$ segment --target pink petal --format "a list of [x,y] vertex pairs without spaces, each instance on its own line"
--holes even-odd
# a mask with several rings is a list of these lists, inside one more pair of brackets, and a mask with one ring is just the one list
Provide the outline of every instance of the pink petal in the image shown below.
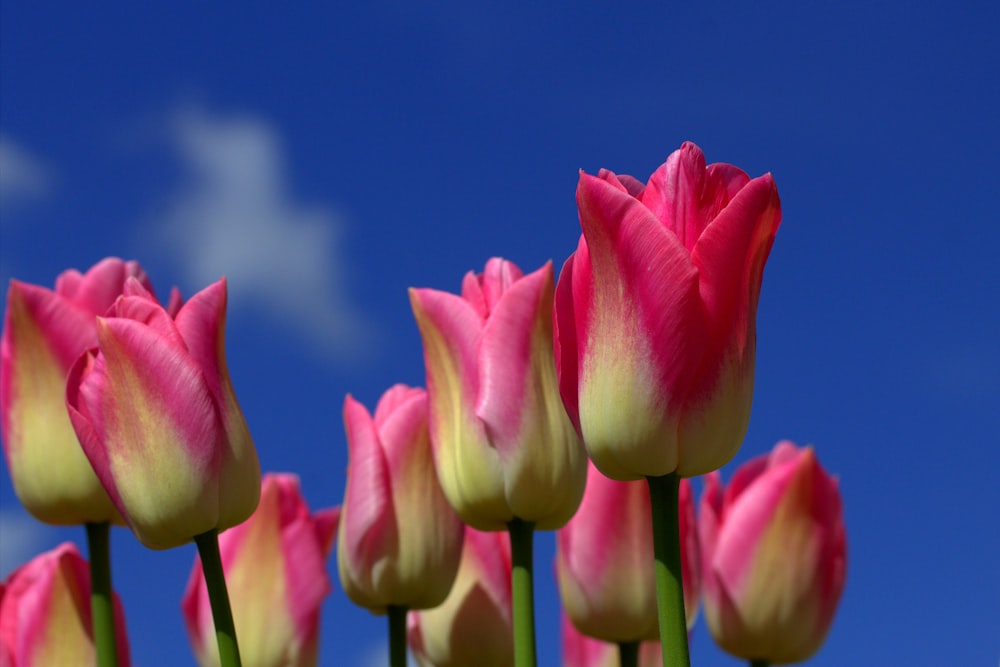
[[[580,430],[578,391],[579,387],[579,351],[577,339],[576,322],[577,315],[574,303],[574,253],[569,256],[562,268],[555,290],[553,320],[554,355],[561,397],[565,408],[578,434]],[[588,293],[582,302],[586,304],[590,302]],[[580,243],[584,243],[582,236]]]
[[488,311],[492,313],[501,297],[512,285],[523,277],[521,270],[514,263],[495,257],[488,260],[484,272],[480,278],[482,288]]

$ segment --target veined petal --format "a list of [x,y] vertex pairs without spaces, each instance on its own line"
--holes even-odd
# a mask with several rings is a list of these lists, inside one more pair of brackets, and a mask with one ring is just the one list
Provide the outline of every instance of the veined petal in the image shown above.
[[[579,349],[577,337],[574,286],[574,253],[564,262],[555,290],[553,320],[554,358],[556,364],[560,395],[568,415],[579,435],[580,423],[578,392],[579,388]],[[585,305],[590,303],[589,293],[580,298]],[[581,236],[580,244],[586,244]],[[591,285],[588,280],[585,285]]]
[[487,310],[490,314],[497,306],[497,304],[513,283],[523,278],[523,272],[514,263],[494,256],[488,260],[483,274],[479,278],[487,306]]
[[104,315],[122,292],[125,284],[130,278],[136,280],[152,294],[152,287],[145,271],[134,261],[126,262],[118,258],[110,257],[102,260],[93,266],[83,275],[73,269],[58,276],[56,283],[56,292],[65,296],[92,315]]

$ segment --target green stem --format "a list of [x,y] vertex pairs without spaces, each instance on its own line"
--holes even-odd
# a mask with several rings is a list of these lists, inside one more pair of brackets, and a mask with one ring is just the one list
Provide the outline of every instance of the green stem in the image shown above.
[[620,667],[638,667],[639,661],[640,644],[637,640],[630,642],[618,642]]
[[389,659],[390,667],[406,667],[407,661],[406,630],[407,608],[403,606],[390,605],[388,609],[389,631],[389,642],[390,652]]
[[111,574],[110,551],[110,522],[86,523],[86,529],[90,570],[91,592],[92,630],[96,650],[98,667],[117,667],[118,661]]
[[219,550],[217,530],[213,529],[195,537],[206,584],[216,632],[221,667],[241,667],[241,662],[227,588]]
[[770,667],[770,662],[766,660],[750,660],[750,667]]
[[533,591],[533,540],[534,524],[514,518],[508,525],[512,554],[512,586],[515,662],[515,667],[535,667],[536,655]]
[[684,605],[681,564],[678,502],[679,476],[674,474],[656,477],[646,477],[650,491],[656,580],[658,615],[663,663],[664,667],[689,667],[690,663]]

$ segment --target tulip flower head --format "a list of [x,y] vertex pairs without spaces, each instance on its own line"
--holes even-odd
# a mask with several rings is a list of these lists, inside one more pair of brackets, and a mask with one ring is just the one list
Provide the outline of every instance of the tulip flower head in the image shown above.
[[443,495],[434,469],[427,424],[427,399],[425,390],[397,384],[380,398],[373,418],[365,407],[350,396],[345,399],[344,412],[348,449],[347,481],[338,536],[338,567],[342,585],[351,601],[376,613],[385,613],[389,605],[417,609],[433,607],[444,601],[455,578],[462,550],[463,525]]
[[[301,493],[297,476],[289,474],[268,474],[263,478],[260,502],[256,510],[247,521],[219,535],[219,546],[243,664],[247,667],[314,667],[317,663],[321,603],[332,589],[326,566],[326,559],[332,548],[339,517],[339,507],[312,513]],[[220,665],[213,618],[200,560],[196,560],[182,603],[189,636],[201,667]]]
[[466,523],[480,530],[504,530],[514,518],[533,523],[537,529],[553,529],[564,525],[578,508],[586,478],[586,454],[559,398],[552,347],[553,276],[551,263],[526,276],[511,262],[494,257],[481,275],[466,274],[461,296],[430,289],[410,289],[410,300],[423,339],[430,407],[430,427],[438,474],[446,496]]
[[703,554],[704,613],[715,641],[726,651],[741,658],[779,664],[805,661],[819,649],[831,624],[846,578],[846,538],[838,482],[822,469],[811,447],[799,448],[789,441],[779,442],[770,454],[749,461],[736,472],[728,487],[723,489],[717,472],[708,477],[700,509],[699,525]]
[[[59,665],[97,664],[91,622],[89,566],[72,543],[67,542],[48,552],[41,554],[12,573],[0,598],[0,661],[4,665],[23,667],[44,667]],[[118,665],[128,667],[130,662],[123,610],[118,595],[113,595],[113,606],[116,629]]]
[[677,473],[686,478],[720,468],[737,452],[747,429],[752,396],[755,355],[755,318],[763,271],[781,216],[777,190],[770,174],[753,179],[731,164],[706,165],[700,148],[687,142],[652,175],[645,186],[633,178],[602,170],[595,176],[581,173],[577,194],[582,233],[577,250],[567,261],[560,275],[555,297],[556,357],[561,395],[594,463],[608,477],[624,480]]
[[466,526],[462,558],[455,582],[446,600],[440,605],[431,609],[410,613],[408,617],[408,643],[419,667],[510,667],[514,661],[511,590],[511,553],[509,537],[505,532],[480,532]]
[[[578,631],[565,613],[562,619],[562,643],[563,667],[621,667],[619,645],[586,636]],[[658,641],[644,641],[639,645],[638,667],[662,667],[662,651]]]
[[179,546],[212,529],[221,531],[245,521],[255,509],[260,494],[260,471],[255,448],[231,384],[224,353],[226,286],[224,278],[195,295],[172,317],[137,280],[126,281],[124,294],[105,316],[97,319],[98,349],[84,353],[70,370],[65,394],[71,420],[86,455],[109,496],[141,543],[155,550]]
[[[556,572],[563,606],[567,615],[577,629],[585,635],[613,643],[659,639],[649,486],[643,481],[620,482],[606,477],[591,463],[584,498],[577,513],[557,534]],[[693,495],[689,480],[680,480],[679,495],[679,519],[683,584],[687,627],[692,628],[697,614],[701,567]]]
[[[0,351],[0,421],[5,455],[16,493],[28,512],[45,523],[69,525],[110,521],[121,523],[121,519],[83,452],[71,424],[65,405],[66,377],[71,366],[84,351],[98,344],[96,316],[104,315],[122,292],[126,281],[133,278],[152,294],[152,288],[146,275],[137,262],[107,257],[83,274],[75,270],[67,270],[57,278],[54,290],[13,280],[9,286]],[[179,306],[179,295],[175,290],[172,303]]]

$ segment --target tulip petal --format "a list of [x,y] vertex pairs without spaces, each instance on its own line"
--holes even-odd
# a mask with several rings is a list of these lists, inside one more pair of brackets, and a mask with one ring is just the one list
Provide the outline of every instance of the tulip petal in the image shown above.
[[[579,350],[577,342],[576,315],[574,301],[576,297],[574,293],[575,284],[573,268],[576,253],[570,255],[563,266],[555,289],[553,323],[554,355],[559,383],[559,391],[568,415],[578,434],[580,433],[580,420],[578,394],[579,382]],[[590,304],[589,289],[586,294],[580,295],[580,303]],[[585,246],[585,242],[581,236],[580,244]],[[590,283],[586,281],[585,286],[589,287]]]

